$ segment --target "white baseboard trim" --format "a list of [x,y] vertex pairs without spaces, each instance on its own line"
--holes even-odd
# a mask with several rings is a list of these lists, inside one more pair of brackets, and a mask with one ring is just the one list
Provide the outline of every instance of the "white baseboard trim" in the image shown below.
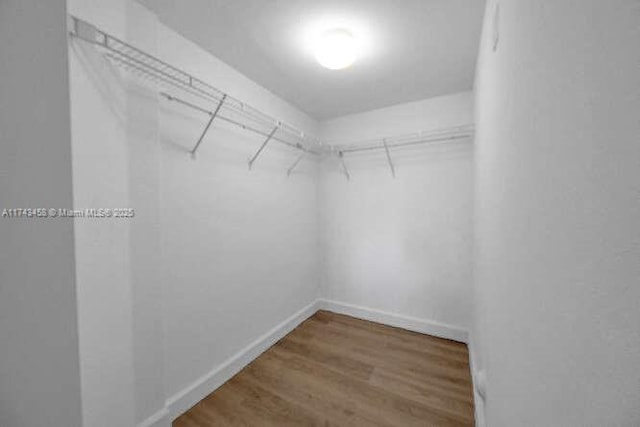
[[160,410],[142,422],[137,425],[137,427],[171,427],[172,420],[169,412],[166,407]]
[[468,344],[470,368],[472,380],[473,388],[474,400],[475,422],[476,427],[485,427],[486,425],[484,410],[484,397],[480,394],[479,390],[481,386],[479,384],[480,369],[477,363],[475,347],[474,344],[473,339],[470,339]]
[[167,400],[166,407],[171,420],[173,420],[196,404],[205,397],[221,386],[261,354],[294,329],[305,320],[317,312],[318,308],[317,300],[300,310],[264,334],[223,363],[194,382],[190,385]]
[[357,318],[400,328],[421,333],[465,343],[468,341],[468,331],[465,329],[430,320],[407,316],[375,309],[360,306],[326,299],[318,299],[319,309],[325,310],[354,317]]

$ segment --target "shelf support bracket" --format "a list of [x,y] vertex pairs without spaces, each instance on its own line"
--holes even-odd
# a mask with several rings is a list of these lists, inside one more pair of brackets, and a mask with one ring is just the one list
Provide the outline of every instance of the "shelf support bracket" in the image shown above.
[[278,123],[273,129],[267,137],[261,146],[251,159],[250,159],[248,164],[249,166],[249,170],[251,170],[253,164],[259,156],[266,146],[271,139],[272,139],[276,132],[280,127],[280,123]]
[[301,153],[295,161],[287,171],[287,176],[290,176],[293,171],[303,159],[306,155],[307,154],[307,150],[299,144],[298,143],[298,148],[303,151]]
[[226,99],[227,95],[225,94],[220,101],[217,106],[214,112],[212,113],[210,118],[203,131],[198,139],[196,144],[191,151],[192,157],[195,157],[196,152],[202,142],[210,127],[223,105]]
[[393,178],[395,178],[396,177],[395,168],[391,158],[390,153],[386,139],[386,138],[383,139],[383,143],[385,150],[387,159],[391,172]]
[[339,157],[343,171],[348,181],[350,181],[350,175],[348,170],[344,161],[344,155],[343,151],[341,151],[337,154],[339,154]]

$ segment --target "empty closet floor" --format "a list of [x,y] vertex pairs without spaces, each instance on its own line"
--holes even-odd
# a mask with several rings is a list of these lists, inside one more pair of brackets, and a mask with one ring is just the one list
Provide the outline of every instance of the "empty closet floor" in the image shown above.
[[221,387],[173,422],[174,427],[243,426],[469,426],[473,425],[473,400],[467,348],[464,344],[327,312],[320,311],[299,326]]

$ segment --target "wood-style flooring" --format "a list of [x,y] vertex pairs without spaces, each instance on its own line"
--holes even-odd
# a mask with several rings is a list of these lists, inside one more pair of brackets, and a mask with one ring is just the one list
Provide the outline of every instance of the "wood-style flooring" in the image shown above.
[[470,426],[474,425],[472,389],[467,347],[463,344],[328,312],[320,311],[304,322],[221,387],[174,421],[173,427],[250,426]]

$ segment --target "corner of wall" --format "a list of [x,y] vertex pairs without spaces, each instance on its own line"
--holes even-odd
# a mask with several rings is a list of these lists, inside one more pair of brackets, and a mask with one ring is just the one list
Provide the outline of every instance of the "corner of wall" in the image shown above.
[[467,330],[465,329],[428,319],[413,317],[352,304],[321,298],[318,302],[318,308],[324,310],[390,326],[459,342],[467,344],[469,335]]
[[477,427],[486,427],[486,422],[484,410],[484,405],[486,397],[486,382],[485,373],[481,368],[478,362],[478,355],[473,336],[470,336],[468,342],[469,358],[469,362],[472,381],[474,401],[475,423]]

